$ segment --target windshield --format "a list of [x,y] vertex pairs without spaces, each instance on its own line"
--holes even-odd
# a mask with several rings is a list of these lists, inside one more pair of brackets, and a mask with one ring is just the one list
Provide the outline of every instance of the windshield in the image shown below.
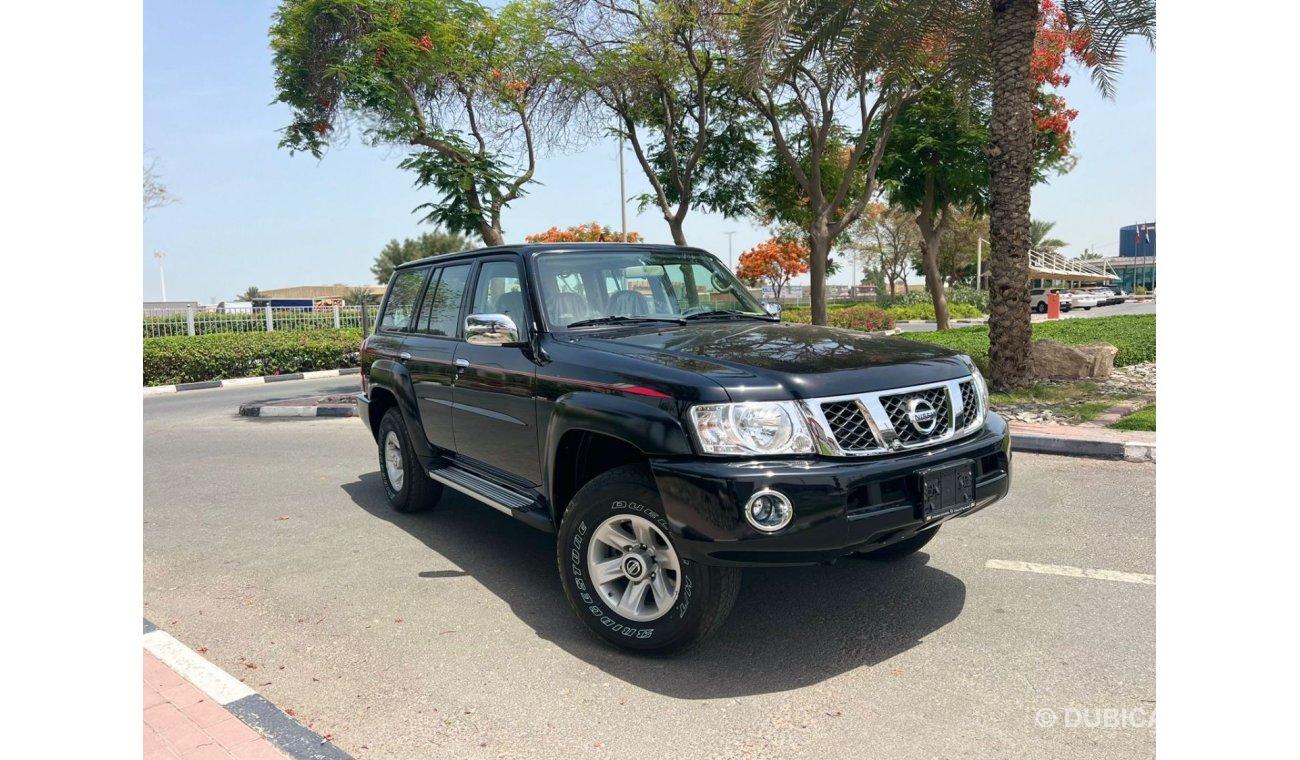
[[548,252],[537,257],[537,266],[540,291],[547,321],[552,328],[581,327],[590,324],[616,324],[634,321],[677,321],[689,317],[707,318],[711,313],[718,318],[768,317],[767,313],[736,278],[712,256],[693,251],[637,251]]

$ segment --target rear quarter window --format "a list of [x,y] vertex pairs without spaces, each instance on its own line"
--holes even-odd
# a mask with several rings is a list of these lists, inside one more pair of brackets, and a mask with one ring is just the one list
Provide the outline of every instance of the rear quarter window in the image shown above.
[[413,328],[416,308],[429,268],[425,267],[418,269],[402,270],[395,275],[390,285],[378,326],[379,330],[387,331],[406,332]]

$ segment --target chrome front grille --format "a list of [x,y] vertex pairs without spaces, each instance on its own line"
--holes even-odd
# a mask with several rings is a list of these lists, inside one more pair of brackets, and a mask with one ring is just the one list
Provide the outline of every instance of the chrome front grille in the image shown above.
[[834,437],[841,449],[856,452],[881,447],[872,431],[869,423],[858,402],[853,399],[822,404],[821,408]]
[[869,456],[935,445],[973,432],[983,425],[986,411],[973,376],[907,388],[899,388],[848,396],[816,399],[806,402],[804,407],[813,426],[819,452],[826,455]]
[[[921,443],[947,434],[951,429],[951,419],[948,387],[940,386],[910,393],[881,396],[881,401],[897,436],[903,444]],[[922,412],[930,416],[923,422],[919,421]]]

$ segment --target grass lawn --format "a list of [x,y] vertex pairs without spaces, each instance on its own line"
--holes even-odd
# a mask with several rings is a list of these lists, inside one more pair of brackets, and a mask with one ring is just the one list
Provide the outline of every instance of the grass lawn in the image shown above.
[[[1118,353],[1114,362],[1117,367],[1155,361],[1156,353],[1156,315],[1128,315],[1124,316],[1073,319],[1035,323],[1032,328],[1034,340],[1048,339],[1071,345],[1103,342],[1116,346]],[[902,333],[898,337],[937,344],[968,354],[983,369],[987,369],[989,340],[987,326],[975,326],[933,333]]]
[[1111,428],[1134,431],[1156,431],[1156,405],[1152,404],[1124,417],[1110,426]]

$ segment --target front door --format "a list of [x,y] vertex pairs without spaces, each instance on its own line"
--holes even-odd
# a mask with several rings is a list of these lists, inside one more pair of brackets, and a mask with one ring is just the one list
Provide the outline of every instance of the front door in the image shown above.
[[412,381],[426,437],[431,444],[444,450],[455,450],[452,420],[452,399],[455,376],[454,358],[458,342],[461,308],[473,263],[434,268],[428,282],[418,316],[405,343],[404,350],[409,356],[406,362]]
[[[541,482],[541,470],[537,446],[534,385],[537,366],[523,347],[459,342],[455,358],[457,369],[452,417],[457,453],[534,485]],[[533,329],[529,315],[520,261],[514,257],[483,260],[479,265],[471,302],[466,315],[504,314],[514,321],[519,330],[518,341],[527,342]]]

